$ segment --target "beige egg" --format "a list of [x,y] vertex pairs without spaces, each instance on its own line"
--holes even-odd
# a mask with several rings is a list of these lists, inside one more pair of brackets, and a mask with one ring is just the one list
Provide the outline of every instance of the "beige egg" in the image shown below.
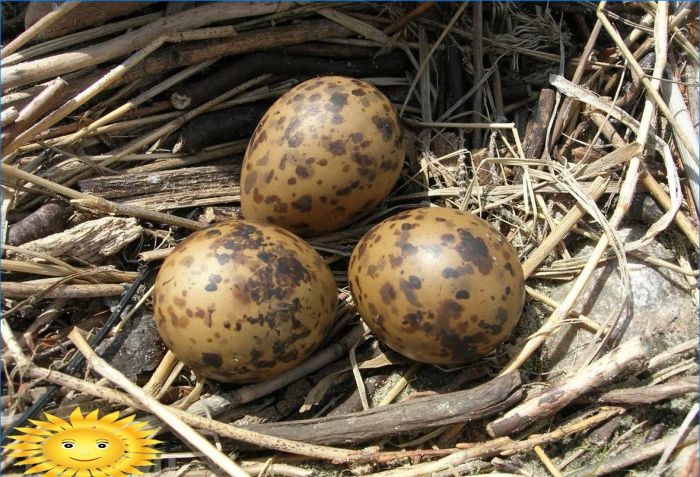
[[487,354],[509,337],[522,312],[525,293],[523,272],[515,250],[502,235],[483,220],[466,212],[445,208],[420,208],[395,215],[373,227],[358,243],[351,257],[348,277],[352,293],[360,315],[380,340],[396,351],[416,361],[442,365],[453,365],[472,361]]
[[184,363],[200,374],[216,380],[231,382],[250,382],[271,378],[298,365],[320,344],[327,334],[334,320],[337,301],[337,290],[333,275],[319,254],[302,240],[284,229],[270,224],[233,219],[196,232],[181,242],[165,260],[155,282],[153,306],[156,325],[166,345]]
[[270,222],[304,236],[314,235],[339,229],[373,208],[388,195],[400,176],[405,156],[405,140],[396,112],[390,101],[375,87],[360,80],[328,75],[301,83],[278,99],[264,115],[252,136],[245,155],[241,177],[241,205],[244,218]]

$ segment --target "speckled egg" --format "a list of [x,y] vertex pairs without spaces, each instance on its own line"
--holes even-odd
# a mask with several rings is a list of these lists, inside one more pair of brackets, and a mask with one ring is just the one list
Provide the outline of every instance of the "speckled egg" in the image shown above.
[[389,194],[401,173],[405,152],[404,136],[395,110],[389,100],[375,87],[360,80],[328,75],[301,83],[278,99],[264,115],[252,136],[245,155],[241,177],[241,205],[244,218],[272,222],[305,237],[339,229],[374,207]]
[[180,360],[202,375],[217,380],[231,382],[250,382],[271,378],[299,364],[321,343],[333,323],[337,301],[337,291],[333,274],[317,252],[298,237],[275,225],[239,220],[220,223],[192,234],[180,243],[165,260],[156,280],[153,297],[154,317],[158,330],[166,345]]
[[380,340],[396,351],[416,361],[442,365],[453,365],[468,362],[487,354],[508,338],[519,319],[524,305],[524,283],[523,272],[515,250],[502,235],[483,220],[467,212],[445,208],[420,208],[397,214],[373,227],[358,243],[351,257],[348,279],[360,315]]

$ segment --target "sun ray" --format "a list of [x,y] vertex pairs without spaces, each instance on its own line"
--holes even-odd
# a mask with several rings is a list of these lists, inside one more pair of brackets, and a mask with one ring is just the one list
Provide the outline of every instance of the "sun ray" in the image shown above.
[[[42,456],[34,456],[36,457],[31,457],[27,459],[25,459],[20,462],[18,462],[18,464],[23,465],[32,465],[40,463],[45,462],[46,459]],[[12,454],[13,457],[23,457],[21,456],[16,454]]]
[[139,461],[144,461],[157,460],[157,457],[150,455],[146,454],[142,454],[134,453],[131,455],[133,456],[132,463],[138,460]]
[[58,467],[55,463],[51,462],[43,462],[39,464],[32,467],[25,472],[27,473],[31,473],[42,472],[50,470]]
[[30,449],[32,450],[28,450],[14,451],[11,453],[12,457],[18,458],[27,457],[31,457],[40,454],[41,450],[39,449]]
[[86,424],[87,423],[93,424],[97,422],[98,420],[98,410],[94,410],[87,415],[84,420]]
[[16,442],[18,443],[16,443],[8,445],[4,447],[8,449],[25,450],[36,450],[41,449],[42,446],[37,443]]
[[38,428],[24,427],[18,427],[14,429],[21,432],[22,432],[26,434],[29,434],[41,436],[50,436],[51,432],[50,431]]
[[[62,467],[59,466],[54,468],[50,470],[44,474],[44,477],[54,477],[59,476],[64,473],[66,469]],[[29,471],[24,472],[29,474]]]
[[70,413],[68,421],[45,412],[46,421],[29,420],[35,427],[16,427],[17,435],[11,435],[13,442],[3,447],[11,451],[9,455],[18,458],[25,458],[16,464],[30,467],[24,473],[41,473],[45,477],[92,477],[113,476],[120,477],[135,474],[144,474],[138,467],[151,467],[162,452],[150,447],[163,442],[149,437],[156,434],[157,429],[147,427],[147,422],[136,421],[133,414],[120,419],[119,412],[113,412],[100,418],[98,409],[83,415],[79,407]]
[[129,424],[134,420],[135,416],[134,414],[127,416],[114,422],[115,425],[119,427],[124,427],[128,424]]
[[85,419],[83,415],[79,406],[74,409],[74,410],[70,415],[70,420],[73,428],[80,427],[85,421]]
[[138,430],[142,428],[148,424],[147,422],[134,422],[130,427],[135,430]]
[[164,442],[156,439],[139,438],[139,442],[144,444],[141,445],[146,445],[159,444]]
[[149,437],[152,433],[153,435],[153,429],[147,429],[149,430],[141,431],[136,431],[135,433],[138,437],[145,438]]
[[60,427],[61,429],[66,430],[72,427],[71,424],[64,420],[56,416],[52,415],[48,413],[44,413],[48,421]]
[[105,469],[101,469],[105,474],[111,477],[128,477],[128,474],[126,474],[120,470],[112,467],[112,468]]
[[120,412],[116,411],[101,417],[101,422],[105,424],[111,424],[116,421],[119,417],[119,413]]
[[43,442],[47,439],[44,438],[39,436],[29,435],[11,435],[9,437],[17,441],[32,443],[36,443]]
[[143,472],[136,468],[129,465],[128,465],[122,470],[124,471],[128,474],[136,474],[141,475],[144,473]]
[[[160,451],[152,449],[146,448],[142,448],[138,451],[141,453],[145,453],[147,454],[152,453],[160,453]],[[155,441],[157,442],[144,443],[144,445],[151,445],[159,443],[162,443],[162,441]],[[153,440],[148,440],[151,441]]]
[[58,432],[64,429],[59,425],[44,421],[29,419],[30,422],[39,428],[48,430],[49,431],[54,432]]

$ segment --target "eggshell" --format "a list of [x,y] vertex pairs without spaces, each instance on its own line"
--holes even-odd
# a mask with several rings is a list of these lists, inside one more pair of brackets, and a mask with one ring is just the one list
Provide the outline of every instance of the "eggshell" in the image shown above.
[[396,351],[416,361],[444,365],[453,365],[472,361],[487,354],[509,337],[522,312],[525,296],[523,273],[515,250],[502,235],[483,220],[466,212],[445,208],[420,208],[395,215],[373,227],[358,243],[351,257],[348,276],[352,293],[360,315],[380,340]]
[[165,260],[155,282],[153,307],[156,325],[166,345],[181,360],[197,372],[212,379],[231,382],[248,382],[268,379],[292,368],[304,360],[323,340],[333,323],[337,301],[337,291],[333,274],[318,253],[298,237],[275,225],[239,220],[220,223],[192,234],[180,243]]
[[388,195],[400,176],[405,154],[405,140],[396,112],[390,101],[375,87],[360,80],[335,76],[326,76],[303,82],[279,98],[264,115],[251,138],[244,160],[241,178],[241,205],[244,218],[272,222],[305,237],[339,229],[373,208]]

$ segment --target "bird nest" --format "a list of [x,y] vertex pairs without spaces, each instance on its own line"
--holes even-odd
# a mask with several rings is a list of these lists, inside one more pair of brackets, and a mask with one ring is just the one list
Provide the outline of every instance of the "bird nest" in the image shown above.
[[[5,445],[44,418],[72,429],[94,421],[107,430],[110,418],[83,418],[81,412],[133,414],[152,431],[132,441],[157,448],[159,459],[129,461],[152,475],[281,475],[297,477],[348,472],[360,475],[602,475],[625,471],[697,476],[697,405],[698,97],[697,4],[487,3],[63,3],[3,3],[2,98],[3,339],[2,422]],[[379,206],[339,231],[306,239],[330,265],[338,285],[337,317],[328,337],[309,359],[279,377],[248,385],[219,383],[199,376],[167,351],[153,324],[152,284],[162,261],[189,233],[240,215],[240,165],[252,132],[271,103],[304,79],[331,74],[361,78],[377,87],[395,104],[408,147],[399,182]],[[347,281],[349,255],[369,227],[398,212],[424,205],[463,209],[484,219],[513,245],[524,270],[527,300],[514,335],[483,359],[453,369],[416,363],[387,349],[361,324]],[[32,454],[38,471],[78,470],[51,459],[48,447],[30,446],[24,455],[4,449],[3,471],[21,472],[23,459]],[[45,423],[45,436],[59,431]]]

